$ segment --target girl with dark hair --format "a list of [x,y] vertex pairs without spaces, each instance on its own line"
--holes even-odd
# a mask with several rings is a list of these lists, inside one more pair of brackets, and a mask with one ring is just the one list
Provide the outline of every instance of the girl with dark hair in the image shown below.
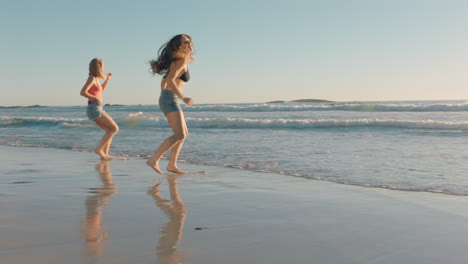
[[163,174],[159,166],[159,161],[165,152],[171,150],[169,161],[167,167],[167,171],[179,174],[183,174],[187,173],[178,168],[177,163],[178,157],[184,142],[188,134],[188,131],[183,112],[177,99],[181,99],[186,105],[190,106],[194,103],[192,99],[184,96],[182,92],[186,82],[191,78],[188,71],[188,65],[194,58],[192,44],[192,38],[185,34],[180,34],[175,36],[158,50],[158,59],[150,61],[150,63],[153,74],[163,75],[161,82],[161,94],[159,100],[160,109],[164,113],[173,132],[173,135],[165,139],[153,155],[145,163],[158,173]]

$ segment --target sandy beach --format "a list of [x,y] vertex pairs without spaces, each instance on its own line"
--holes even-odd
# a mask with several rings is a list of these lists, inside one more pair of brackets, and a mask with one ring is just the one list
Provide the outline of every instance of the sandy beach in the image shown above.
[[0,264],[50,263],[191,263],[195,264],[228,263],[357,263],[465,263],[468,258],[468,197],[420,192],[408,192],[346,185],[275,174],[258,173],[229,168],[180,164],[192,174],[179,176],[169,174],[157,175],[146,166],[144,159],[120,160],[102,163],[91,153],[65,150],[0,146]]

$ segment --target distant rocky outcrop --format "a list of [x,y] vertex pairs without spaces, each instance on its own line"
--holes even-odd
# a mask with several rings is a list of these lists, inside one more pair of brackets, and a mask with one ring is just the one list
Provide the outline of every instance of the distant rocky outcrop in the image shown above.
[[0,108],[34,108],[43,107],[47,107],[45,106],[37,105],[34,105],[30,106],[0,106]]
[[281,101],[281,100],[266,102],[269,103],[279,103],[294,102],[311,103],[330,103],[334,101],[325,100],[321,99],[297,99],[299,100],[287,101]]
[[320,99],[297,99],[299,100],[294,100],[290,102],[305,102],[314,103],[318,103],[333,102],[333,101],[326,100]]
[[111,106],[124,106],[126,105],[118,104],[105,104],[104,106],[108,107]]
[[284,103],[287,101],[269,101],[271,102],[266,102],[269,103]]

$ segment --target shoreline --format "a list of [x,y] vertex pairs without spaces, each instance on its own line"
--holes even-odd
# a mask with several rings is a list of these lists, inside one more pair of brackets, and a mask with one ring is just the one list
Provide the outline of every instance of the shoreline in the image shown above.
[[[464,231],[468,231],[468,197],[361,187],[282,176],[278,174],[260,173],[229,168],[181,164],[182,168],[193,173],[186,175],[157,175],[139,159],[129,160],[115,160],[103,165],[92,153],[53,149],[0,146],[0,198],[2,236],[0,240],[0,258],[7,263],[83,263],[90,261],[109,263],[278,263],[408,263],[465,263],[468,253],[464,247],[468,242]],[[162,169],[167,164],[165,160],[161,162]]]
[[[252,173],[273,174],[279,176],[284,176],[292,178],[300,178],[306,181],[315,181],[341,185],[358,187],[365,188],[373,188],[394,191],[407,192],[422,193],[426,193],[440,195],[458,196],[463,197],[468,197],[468,194],[460,194],[442,190],[421,189],[407,188],[401,188],[390,185],[383,185],[385,186],[368,184],[353,183],[330,179],[299,176],[283,172],[267,171],[260,171],[242,168],[238,168],[229,166],[212,165],[192,163],[187,161],[179,161],[180,164],[186,164],[189,166],[194,166],[231,169],[238,171],[242,173],[243,171]],[[0,147],[27,148],[34,148],[56,150],[63,151],[61,150],[95,154],[89,149],[73,147],[67,148],[61,148],[37,146],[34,145],[24,146],[7,145],[0,145]],[[117,159],[130,160],[146,160],[150,157],[143,157],[139,155],[120,157],[116,155]],[[166,159],[162,159],[163,163],[168,161]],[[163,172],[168,173],[163,170]]]

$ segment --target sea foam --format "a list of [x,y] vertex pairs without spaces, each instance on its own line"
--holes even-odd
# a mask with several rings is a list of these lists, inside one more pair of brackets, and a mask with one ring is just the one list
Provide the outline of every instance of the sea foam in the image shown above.
[[[420,121],[392,119],[370,119],[366,118],[354,119],[268,119],[246,118],[194,118],[186,117],[187,125],[191,128],[218,129],[315,129],[338,128],[361,128],[416,129],[451,130],[468,130],[468,121],[456,121],[418,120]],[[0,127],[23,127],[32,126],[47,127],[56,126],[73,129],[74,128],[92,128],[96,126],[88,120],[83,118],[61,118],[39,117],[29,117],[25,118],[15,117],[8,117],[2,116],[0,119]],[[126,127],[169,127],[167,120],[163,117],[146,113],[139,112],[129,114],[123,118],[115,118],[116,122],[121,126]]]

